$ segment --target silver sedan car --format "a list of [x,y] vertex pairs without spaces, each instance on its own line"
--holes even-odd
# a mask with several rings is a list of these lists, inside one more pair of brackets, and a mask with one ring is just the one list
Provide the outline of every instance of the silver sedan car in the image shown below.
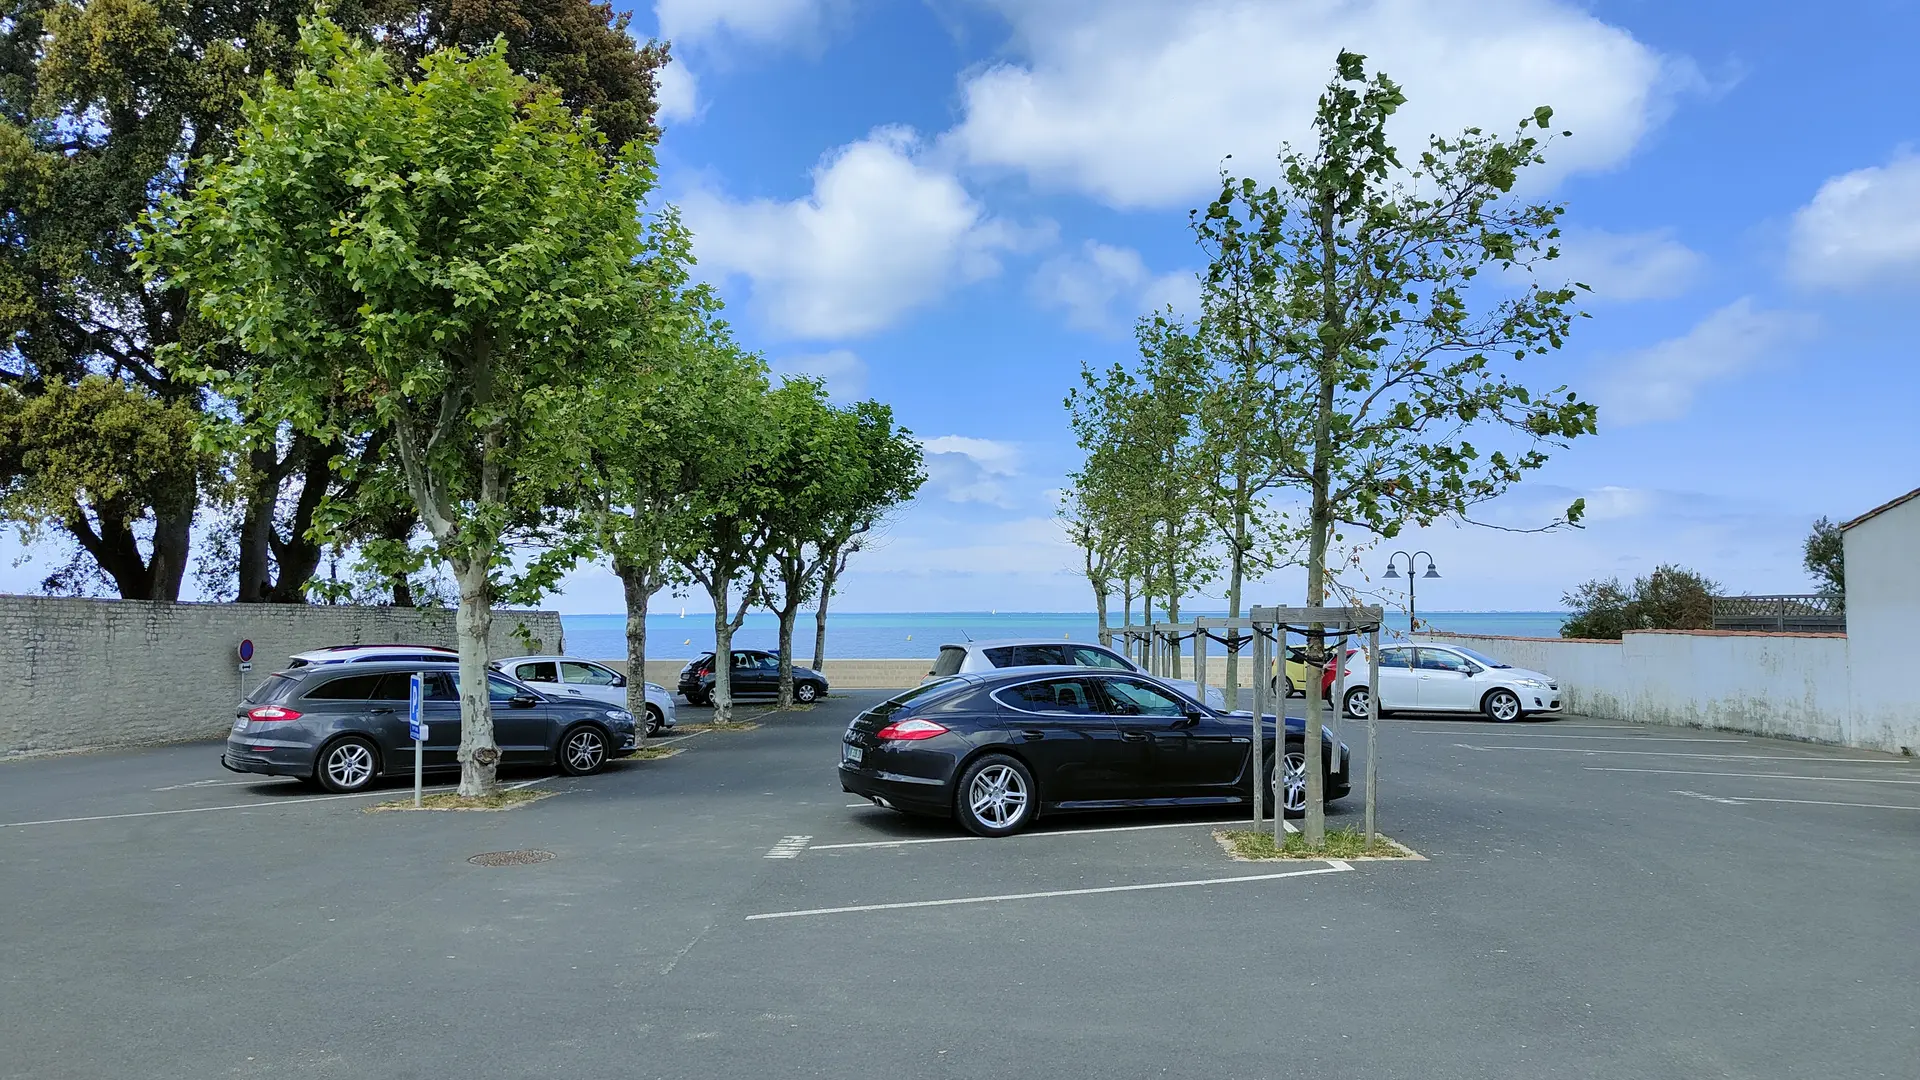
[[[496,669],[557,699],[582,699],[602,702],[612,706],[626,707],[628,677],[601,663],[571,656],[535,655],[504,658],[493,662]],[[650,738],[673,728],[677,720],[672,692],[661,685],[649,682],[645,686],[644,734]]]

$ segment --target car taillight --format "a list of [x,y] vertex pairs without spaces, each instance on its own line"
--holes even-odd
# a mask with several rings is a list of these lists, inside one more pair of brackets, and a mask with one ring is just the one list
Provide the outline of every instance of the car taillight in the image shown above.
[[913,741],[928,739],[949,732],[944,726],[928,720],[917,718],[913,718],[888,724],[875,733],[875,737],[880,740]]
[[251,710],[246,714],[248,719],[255,722],[283,722],[298,719],[302,714],[298,711],[278,706],[269,705],[257,707]]

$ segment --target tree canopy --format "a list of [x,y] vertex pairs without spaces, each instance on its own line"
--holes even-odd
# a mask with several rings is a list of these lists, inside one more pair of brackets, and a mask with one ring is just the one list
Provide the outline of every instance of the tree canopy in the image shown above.
[[1713,624],[1713,599],[1721,590],[1719,584],[1694,571],[1672,564],[1662,564],[1649,574],[1635,579],[1630,585],[1623,585],[1617,577],[1590,580],[1562,596],[1562,602],[1572,614],[1559,631],[1566,638],[1620,639],[1627,630],[1662,629],[1710,629]]
[[670,222],[650,230],[637,215],[654,182],[648,147],[634,142],[610,162],[593,125],[511,68],[500,45],[475,54],[451,48],[427,56],[416,79],[398,70],[390,58],[321,16],[303,23],[301,46],[306,62],[288,82],[266,81],[234,149],[187,196],[165,199],[140,236],[143,268],[193,295],[198,313],[264,362],[231,371],[176,354],[180,372],[213,385],[258,423],[332,438],[365,435],[355,425],[371,423],[390,435],[411,503],[458,584],[462,682],[462,794],[490,790],[497,758],[485,688],[487,624],[512,532],[544,519],[552,493],[576,474],[588,457],[587,434],[564,422],[572,398],[617,375],[644,327],[650,274],[679,275],[686,247]]

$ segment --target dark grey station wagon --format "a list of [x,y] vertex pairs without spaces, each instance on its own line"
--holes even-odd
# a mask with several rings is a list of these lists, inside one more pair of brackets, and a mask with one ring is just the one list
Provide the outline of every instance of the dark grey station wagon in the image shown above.
[[[415,763],[407,718],[410,678],[415,671],[426,674],[423,714],[429,730],[423,750],[423,768],[433,771],[456,769],[461,733],[458,664],[411,661],[310,666],[276,673],[265,679],[237,709],[221,764],[231,771],[303,778],[339,794],[365,789],[379,776],[410,773]],[[489,673],[488,686],[496,743],[502,752],[501,765],[555,765],[570,776],[597,772],[610,758],[630,755],[638,745],[634,717],[626,710],[603,703],[556,700],[501,674]]]

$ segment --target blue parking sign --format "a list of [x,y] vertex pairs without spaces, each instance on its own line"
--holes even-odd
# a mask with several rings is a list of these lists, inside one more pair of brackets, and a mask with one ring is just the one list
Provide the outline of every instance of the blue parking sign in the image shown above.
[[423,720],[423,675],[417,672],[411,676],[409,694],[408,715],[410,740],[423,741],[425,727]]

